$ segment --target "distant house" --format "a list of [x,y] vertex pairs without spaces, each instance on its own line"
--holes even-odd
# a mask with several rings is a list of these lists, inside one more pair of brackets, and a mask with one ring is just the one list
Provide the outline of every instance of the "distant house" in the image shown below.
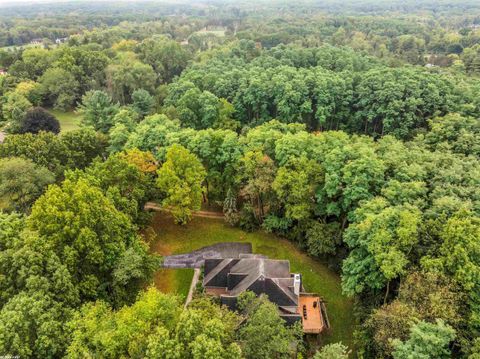
[[57,38],[55,41],[56,44],[59,45],[67,41],[68,39],[68,37],[63,37],[65,38]]
[[221,303],[233,310],[236,309],[238,296],[247,291],[251,291],[258,295],[266,294],[270,300],[278,306],[281,316],[286,322],[292,324],[301,320],[304,333],[318,334],[329,327],[324,303],[318,295],[304,292],[301,274],[290,274],[290,264],[288,260],[273,260],[261,255],[241,253],[237,258],[205,258],[205,267],[203,285],[208,294],[219,296]]
[[41,39],[37,39],[39,38],[35,39],[34,39],[30,41],[30,44],[36,45],[40,45],[43,44],[43,40]]
[[0,76],[4,76],[7,75],[7,71],[5,69],[1,68],[0,69]]

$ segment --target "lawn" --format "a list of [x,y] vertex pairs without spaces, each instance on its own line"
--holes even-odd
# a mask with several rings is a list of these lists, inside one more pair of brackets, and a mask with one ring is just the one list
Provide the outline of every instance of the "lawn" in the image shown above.
[[[220,242],[239,241],[251,242],[255,253],[264,254],[273,259],[289,259],[291,267],[291,271],[301,273],[306,291],[317,293],[325,299],[329,318],[332,327],[330,331],[323,335],[323,342],[328,343],[341,341],[345,344],[351,346],[353,341],[354,320],[353,315],[353,302],[342,294],[339,276],[322,263],[313,259],[299,249],[291,242],[261,231],[247,233],[237,228],[232,228],[219,219],[195,218],[186,226],[175,225],[170,217],[162,213],[157,213],[153,219],[152,226],[157,234],[156,240],[152,244],[152,250],[163,255],[185,253],[209,245]],[[158,288],[167,292],[176,292],[186,295],[193,273],[185,270],[162,269],[156,276],[155,281]]]
[[61,132],[66,132],[74,130],[79,128],[82,115],[76,112],[72,111],[63,111],[52,109],[48,109],[48,112],[55,116],[59,120],[60,124]]
[[29,44],[20,45],[16,45],[1,47],[0,50],[13,51],[14,49],[18,49],[37,48],[41,48],[45,47],[41,44],[33,44],[27,43]]
[[158,271],[155,275],[154,281],[157,288],[163,292],[170,293],[177,293],[185,299],[187,297],[192,279],[195,270],[189,268],[183,269],[171,269],[165,268]]
[[225,30],[201,30],[196,32],[195,33],[195,34],[202,35],[210,34],[214,35],[218,37],[225,37]]

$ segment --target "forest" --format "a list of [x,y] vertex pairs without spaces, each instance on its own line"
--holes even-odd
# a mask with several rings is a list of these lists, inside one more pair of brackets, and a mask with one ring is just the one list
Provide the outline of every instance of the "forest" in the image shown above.
[[[0,3],[0,357],[36,358],[261,359],[432,358],[480,359],[480,2],[472,0],[308,1],[253,1],[207,0],[199,2],[140,1],[136,2],[40,2],[32,5]],[[225,225],[246,233],[266,232],[286,240],[337,275],[343,295],[353,302],[352,322],[344,341],[305,338],[297,326],[287,326],[266,296],[243,295],[237,312],[219,306],[214,299],[201,294],[186,308],[181,295],[163,292],[152,281],[163,260],[152,248],[156,234],[152,225],[154,214],[144,206],[152,201],[169,213],[176,228],[191,228],[196,211],[207,208],[223,214]]]

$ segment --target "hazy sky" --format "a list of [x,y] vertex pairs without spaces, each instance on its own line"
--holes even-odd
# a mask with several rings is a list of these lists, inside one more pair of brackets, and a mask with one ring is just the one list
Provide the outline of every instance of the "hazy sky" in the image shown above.
[[[19,4],[38,3],[46,3],[59,2],[62,0],[0,0],[0,4],[6,4],[10,5]],[[71,3],[74,0],[70,0]],[[104,0],[98,0],[101,1],[106,1]],[[65,0],[61,2],[66,2]]]
[[[86,0],[0,0],[0,4],[7,4],[9,5],[22,4],[22,5],[30,3],[44,3],[65,2],[77,2],[81,1],[83,2]],[[95,2],[112,2],[117,0],[95,0]],[[141,1],[143,0],[129,0],[129,2],[132,2]]]

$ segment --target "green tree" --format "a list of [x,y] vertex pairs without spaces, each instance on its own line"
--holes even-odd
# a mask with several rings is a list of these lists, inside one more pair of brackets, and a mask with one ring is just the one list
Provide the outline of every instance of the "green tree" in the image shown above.
[[378,290],[387,285],[385,301],[389,293],[389,282],[404,274],[411,260],[409,255],[414,246],[418,243],[421,218],[421,212],[416,208],[409,205],[390,207],[383,198],[377,198],[371,201],[367,202],[355,211],[355,220],[344,233],[344,240],[352,251],[343,263],[342,287],[345,292],[350,295],[368,290]]
[[104,302],[89,303],[83,306],[80,311],[76,313],[72,321],[68,324],[72,331],[72,340],[67,351],[66,358],[83,358],[87,356],[96,356],[104,358],[135,357],[145,357],[148,342],[155,333],[157,327],[163,328],[168,331],[173,330],[181,312],[178,298],[171,295],[164,294],[154,289],[150,288],[139,296],[137,301],[131,306],[125,306],[118,311],[114,311]]
[[76,283],[83,299],[108,298],[108,293],[112,286],[112,272],[119,260],[131,244],[138,239],[134,228],[126,215],[118,211],[110,200],[104,195],[100,189],[91,185],[88,181],[82,179],[76,182],[65,180],[61,186],[51,186],[44,195],[37,200],[28,219],[28,224],[31,229],[36,231],[53,249],[62,262],[66,264]]
[[386,305],[374,310],[364,324],[371,335],[372,340],[371,344],[377,356],[390,357],[394,349],[391,339],[397,339],[403,341],[407,340],[409,335],[409,328],[420,320],[432,323],[437,319],[441,319],[455,329],[460,343],[468,343],[465,337],[465,324],[467,319],[463,314],[466,310],[466,298],[456,283],[446,276],[432,272],[412,272],[402,280],[396,299]]
[[176,106],[175,107],[178,112],[179,118],[184,126],[199,129],[205,129],[213,126],[220,121],[220,112],[223,107],[222,101],[212,93],[207,91],[201,91],[195,87],[188,90],[179,98],[177,102],[171,103],[167,98],[166,103],[167,106],[171,104]]
[[455,338],[455,331],[441,320],[437,320],[435,324],[420,322],[411,327],[410,336],[408,340],[403,342],[397,340],[394,344],[395,348],[393,355],[393,359],[409,359],[418,358],[422,359],[447,358],[451,358],[451,353],[448,347],[449,343]]
[[171,144],[170,139],[171,133],[179,132],[180,128],[178,121],[172,121],[167,116],[160,114],[148,116],[137,125],[132,133],[128,137],[125,147],[126,149],[137,148],[143,151],[151,151],[158,160],[164,160],[166,147]]
[[82,128],[75,130],[69,131],[61,134],[59,139],[62,145],[65,149],[65,157],[66,167],[70,169],[78,168],[82,169],[86,167],[97,157],[104,158],[106,154],[107,139],[105,135],[97,132],[90,128]]
[[237,224],[239,219],[238,216],[237,199],[235,195],[233,193],[231,189],[230,188],[227,192],[226,196],[223,203],[223,213],[225,217],[226,222],[233,226]]
[[[232,131],[228,130],[221,130],[205,129],[207,130],[193,131],[191,137],[188,130],[178,131],[178,140],[187,148],[198,156],[207,171],[207,176],[205,181],[208,199],[213,200],[223,199],[227,190],[235,184],[235,176],[242,152],[242,147],[239,143],[238,135]],[[172,141],[174,136],[172,135]]]
[[56,109],[65,110],[72,108],[75,104],[75,102],[78,98],[79,94],[79,84],[71,72],[61,68],[52,67],[45,71],[45,72],[39,80],[41,87],[41,91],[43,94],[47,104],[52,106]]
[[151,96],[149,92],[143,89],[136,89],[132,94],[132,107],[138,114],[140,118],[143,118],[147,115],[151,114],[152,111],[155,104],[155,99]]
[[124,53],[122,54],[118,54],[115,60],[106,68],[108,90],[113,99],[124,105],[131,102],[131,96],[134,91],[138,89],[144,89],[150,92],[153,92],[157,76],[152,67],[136,59],[135,54],[131,53]]
[[81,129],[70,131],[57,136],[50,132],[41,132],[35,135],[30,133],[7,136],[4,141],[0,146],[0,158],[13,157],[20,157],[31,160],[36,164],[47,168],[57,176],[61,176],[66,168],[82,168],[88,165],[96,156],[101,156],[105,153],[106,141],[105,137],[98,134],[92,129]]
[[72,308],[79,303],[78,289],[74,286],[72,277],[64,265],[49,246],[34,233],[24,231],[25,227],[24,218],[16,214],[0,214],[0,274],[2,278],[0,285],[0,329],[2,334],[0,338],[0,350],[27,358],[50,357],[62,356],[68,341],[68,336],[63,323],[71,317]]
[[52,357],[62,356],[65,346],[68,341],[68,335],[64,327],[64,320],[68,317],[69,313],[65,308],[46,293],[40,291],[35,293],[23,292],[13,297],[0,311],[0,330],[3,334],[0,339],[0,351],[17,355],[25,358]]
[[480,219],[471,212],[467,210],[460,210],[448,219],[444,224],[439,234],[441,245],[439,249],[438,257],[434,258],[426,256],[422,260],[423,267],[440,269],[447,274],[452,275],[467,292],[475,291],[479,288],[480,282],[480,264],[479,260],[480,246],[477,239],[480,237]]
[[353,137],[349,139],[344,133],[333,132],[321,135],[318,151],[324,173],[324,185],[317,191],[318,213],[324,216],[334,216],[338,218],[343,228],[345,228],[347,221],[352,222],[354,217],[354,212],[362,202],[372,199],[381,190],[384,180],[385,166],[383,160],[375,153],[373,140],[363,137]]
[[247,314],[247,318],[245,323],[239,330],[238,337],[242,344],[242,351],[247,359],[291,358],[296,355],[301,336],[301,330],[299,326],[287,327],[285,322],[280,318],[278,309],[276,305],[268,301],[266,297],[262,296],[256,299],[246,296],[240,306],[241,310]]
[[200,209],[203,189],[202,184],[206,176],[206,172],[198,158],[180,145],[173,145],[167,150],[166,160],[158,171],[157,185],[160,191],[163,195],[162,206],[170,208],[174,217],[176,223],[184,224],[190,220],[192,214],[191,211]]
[[374,310],[365,322],[365,327],[367,336],[365,340],[370,341],[364,346],[370,347],[372,351],[371,356],[376,355],[380,357],[391,357],[394,347],[392,343],[392,339],[402,340],[403,341],[408,339],[410,327],[419,321],[419,316],[415,308],[411,306],[406,302],[395,300],[390,303]]
[[55,300],[68,306],[74,306],[79,303],[78,290],[73,284],[72,277],[65,266],[51,248],[36,234],[25,230],[25,218],[15,213],[0,215],[0,226],[2,233],[0,240],[0,271],[2,276],[0,300],[0,307],[4,306],[10,299],[24,291],[31,293],[40,292],[52,296]]
[[81,178],[88,180],[91,184],[101,189],[104,193],[114,204],[118,210],[129,215],[133,222],[138,222],[140,218],[145,204],[151,197],[155,186],[153,177],[143,172],[135,165],[131,163],[125,158],[123,154],[119,153],[110,156],[104,161],[100,159],[96,159],[93,163],[82,171],[76,171],[72,173],[67,173],[66,177],[72,180],[77,180]]
[[79,107],[79,112],[83,113],[82,123],[87,126],[92,126],[95,130],[107,133],[114,124],[113,118],[118,111],[118,105],[113,103],[112,100],[106,92],[98,90],[87,92],[82,98],[82,103]]
[[272,186],[279,200],[285,207],[285,216],[291,220],[304,221],[311,217],[316,207],[316,200],[315,196],[318,188],[323,182],[323,172],[320,166],[314,160],[309,160],[304,156],[299,158],[291,158],[285,166],[281,167],[278,171]]
[[10,135],[6,137],[4,141],[0,146],[0,158],[13,157],[20,157],[31,160],[36,164],[47,168],[56,175],[63,173],[65,161],[67,154],[66,148],[58,136],[50,132],[41,132],[36,135],[30,133],[24,134]]
[[127,142],[132,129],[123,124],[124,123],[119,123],[113,126],[109,132],[109,137],[108,141],[109,141],[108,151],[111,153],[119,152],[124,149]]
[[21,55],[23,61],[19,61],[14,64],[12,70],[15,75],[28,78],[35,80],[37,79],[51,66],[54,59],[54,55],[52,51],[48,51],[47,49],[39,48],[27,48]]
[[321,256],[327,254],[335,254],[337,245],[339,245],[341,241],[341,234],[339,222],[323,223],[313,220],[308,226],[305,235],[307,241],[308,253],[314,256]]
[[468,359],[476,359],[480,358],[480,338],[476,338],[473,342],[473,346],[470,350],[470,354],[468,357]]
[[183,311],[181,315],[175,331],[175,336],[182,348],[183,357],[190,357],[196,359],[212,356],[214,358],[223,359],[232,358],[237,359],[241,358],[241,352],[238,344],[234,342],[235,336],[235,331],[240,323],[240,319],[237,314],[224,307],[220,307],[214,302],[206,298],[201,298],[192,302],[187,309]]
[[27,212],[31,206],[43,192],[47,186],[55,181],[55,176],[48,169],[34,164],[32,161],[20,158],[13,157],[11,158],[0,159],[0,208],[4,210]]
[[313,359],[348,359],[349,355],[348,347],[347,347],[341,343],[335,343],[333,344],[329,344],[325,346],[319,351],[314,355]]
[[15,91],[7,94],[6,99],[2,107],[3,117],[7,124],[7,130],[14,133],[19,131],[21,127],[24,118],[27,112],[32,106],[31,102],[24,96],[19,93]]
[[39,106],[40,103],[42,99],[41,98],[41,91],[40,87],[41,87],[39,83],[30,80],[24,81],[23,81],[17,84],[14,91],[26,97],[33,105],[38,106]]
[[263,220],[265,213],[264,209],[266,204],[269,204],[274,194],[272,186],[275,179],[277,169],[272,159],[266,155],[259,151],[247,151],[241,160],[241,165],[239,173],[239,179],[242,185],[240,194],[250,200],[251,205],[257,207],[256,216],[259,222]]
[[54,65],[72,73],[79,86],[79,94],[82,94],[90,90],[104,87],[106,83],[105,78],[105,70],[110,60],[108,56],[95,45],[85,46],[65,46],[58,48],[54,51],[58,58]]
[[162,293],[152,287],[139,295],[137,301],[130,306],[125,306],[117,311],[113,311],[103,302],[92,303],[85,305],[69,324],[73,331],[73,338],[67,352],[67,358],[83,358],[87,356],[96,356],[104,358],[116,358],[179,359],[184,358],[201,359],[205,358],[226,359],[241,359],[240,349],[234,341],[234,331],[239,322],[238,316],[233,312],[219,306],[208,299],[204,298],[192,301],[187,309],[183,309],[178,297]]
[[449,149],[454,152],[458,153],[462,153],[466,155],[473,155],[480,156],[480,125],[478,120],[470,117],[464,117],[458,114],[449,114],[443,117],[437,117],[429,121],[430,130],[425,136],[425,141],[430,148],[434,149]]
[[426,120],[430,117],[447,113],[452,107],[453,96],[452,91],[453,86],[446,79],[432,73],[428,73],[420,69],[402,68],[389,69],[385,68],[369,70],[362,78],[355,90],[355,108],[357,109],[355,120],[351,125],[357,131],[377,136],[387,134],[392,134],[399,138],[410,138],[416,129],[426,127]]
[[145,284],[151,282],[154,274],[159,269],[161,261],[160,257],[150,253],[149,245],[147,243],[137,240],[124,252],[115,265],[112,275],[113,279],[112,286],[112,292],[109,299],[119,308],[126,303],[133,303],[141,290],[145,288]]
[[56,118],[41,107],[30,108],[26,113],[25,116],[18,131],[20,133],[33,133],[35,134],[41,131],[48,131],[57,134],[60,132],[60,123]]
[[170,82],[174,76],[178,76],[187,65],[187,63],[191,56],[178,42],[163,36],[154,36],[143,41],[139,46],[140,59],[146,63],[152,66],[156,73],[159,74],[159,80],[166,82]]

